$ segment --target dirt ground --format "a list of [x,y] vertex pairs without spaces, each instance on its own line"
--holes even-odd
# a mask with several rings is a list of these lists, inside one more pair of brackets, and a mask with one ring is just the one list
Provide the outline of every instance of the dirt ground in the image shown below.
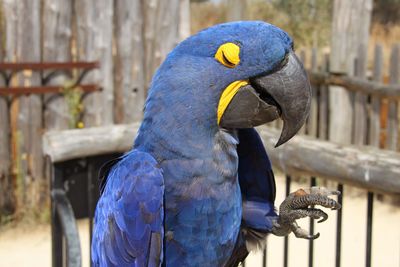
[[[0,231],[0,267],[26,267],[42,267],[51,266],[51,242],[49,225],[9,227]],[[350,190],[345,187],[343,214],[342,245],[342,267],[349,267],[365,266],[366,214],[367,207],[366,198],[366,192],[352,188],[350,193],[345,194]],[[400,208],[375,200],[374,205],[372,266],[379,267],[400,267]],[[316,224],[316,231],[321,233],[320,238],[315,241],[314,266],[319,267],[331,267],[335,266],[336,211],[326,211],[330,216],[327,222]],[[289,266],[303,267],[308,265],[308,241],[297,239],[291,235],[289,242]],[[283,266],[283,238],[272,236],[267,241],[267,260],[268,266]],[[78,221],[83,254],[83,266],[89,266],[89,237],[87,220]],[[246,262],[247,267],[261,267],[262,255],[256,253],[251,255]],[[284,199],[284,181],[282,177],[277,179],[277,204]],[[304,228],[308,230],[308,219],[299,222]],[[298,188],[307,186],[296,183],[292,184],[293,191]]]

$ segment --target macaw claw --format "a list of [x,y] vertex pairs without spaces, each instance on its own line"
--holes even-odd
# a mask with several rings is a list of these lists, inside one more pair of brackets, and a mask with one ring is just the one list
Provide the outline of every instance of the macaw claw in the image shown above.
[[290,194],[281,204],[279,210],[279,216],[274,225],[272,233],[280,236],[287,235],[291,232],[293,232],[297,238],[314,239],[319,238],[319,233],[314,235],[310,235],[296,223],[296,220],[307,217],[314,219],[319,219],[318,223],[328,220],[328,215],[320,209],[314,208],[315,205],[319,205],[323,207],[332,209],[333,210],[337,210],[341,208],[340,204],[328,196],[335,195],[339,195],[340,191],[332,191],[322,187],[312,187],[308,190],[300,189]]

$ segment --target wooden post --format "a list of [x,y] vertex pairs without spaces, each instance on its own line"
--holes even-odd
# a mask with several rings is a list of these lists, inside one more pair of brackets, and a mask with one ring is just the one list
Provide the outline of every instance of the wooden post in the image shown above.
[[82,61],[100,61],[100,70],[89,73],[87,80],[93,83],[99,83],[104,91],[91,94],[84,99],[84,123],[85,127],[109,124],[113,123],[113,80],[113,64],[112,60],[113,34],[113,0],[75,0],[75,14],[77,33],[76,42],[78,59]]
[[163,1],[159,0],[137,1],[115,1],[115,21],[116,27],[115,38],[116,42],[115,91],[115,119],[117,123],[128,122],[132,122],[138,120],[142,117],[142,110],[147,91],[154,73],[170,51],[182,40],[189,36],[190,32],[190,11],[189,0],[183,0]]
[[[324,85],[321,85],[319,89],[320,94],[319,101],[319,112],[318,131],[318,135],[319,139],[326,140],[328,139],[329,114],[328,113],[329,96],[328,87]],[[329,55],[325,54],[323,63],[322,68],[323,71],[329,71]]]
[[[368,144],[379,148],[380,134],[380,117],[381,99],[376,96],[371,96],[371,108],[369,128],[369,139]],[[377,82],[382,82],[383,74],[383,54],[381,45],[376,45],[374,53],[374,65],[373,80]]]
[[[359,145],[365,145],[367,136],[367,96],[361,92],[356,92],[355,95],[354,120],[353,138],[354,144]],[[355,73],[357,77],[364,79],[366,78],[366,69],[367,65],[366,54],[367,56],[366,46],[361,43],[358,53],[356,70]]]
[[[159,0],[151,0],[147,1],[143,1],[144,19],[144,29],[143,33],[145,45],[145,70],[146,80],[145,86],[148,88],[155,71],[168,54],[179,42],[183,36],[181,36],[182,30],[179,25],[180,20],[184,6],[181,7],[182,1],[180,0],[163,1]],[[187,9],[190,5],[186,5]]]
[[[397,150],[398,134],[399,129],[398,128],[398,100],[389,100],[388,120],[387,135],[387,149],[393,150]],[[400,79],[400,44],[395,44],[392,50],[390,66],[390,83],[395,84],[399,83]]]
[[190,18],[191,20],[190,11],[190,0],[180,0],[180,4],[179,23],[179,40],[181,41],[185,39],[190,36]]
[[247,5],[247,1],[245,0],[229,0],[227,6],[227,21],[233,21],[242,20],[246,19],[246,17],[247,11],[246,13]]
[[[72,26],[71,22],[72,18],[72,1],[56,0],[43,0],[43,14],[42,27],[43,39],[42,43],[43,47],[42,57],[43,61],[60,62],[71,61],[71,42]],[[64,96],[52,94],[50,95],[45,95],[45,99],[44,124],[46,130],[59,130],[69,128],[69,124],[71,117]],[[69,78],[64,75],[58,75],[48,83],[50,85],[63,85]]]
[[[8,215],[13,213],[15,209],[14,188],[12,181],[12,177],[10,172],[11,168],[10,151],[10,132],[9,109],[8,102],[6,97],[0,97],[0,222],[2,215]],[[5,35],[6,30],[5,25],[3,8],[3,4],[1,1],[0,4],[0,61],[3,61],[5,49],[4,45],[6,40]],[[4,86],[5,82],[3,78],[0,77],[0,86]]]
[[[41,138],[43,129],[42,124],[42,102],[40,96],[34,95],[29,96],[22,96],[12,102],[11,107],[11,117],[10,121],[11,129],[11,139],[12,147],[11,151],[12,159],[12,173],[14,177],[17,191],[17,207],[25,203],[26,210],[30,210],[40,208],[40,203],[44,190],[42,184],[44,183],[43,166],[43,162]],[[20,61],[28,61],[35,62],[40,61],[41,57],[40,43],[41,39],[40,16],[41,5],[41,0],[23,0],[19,1],[3,0],[4,14],[6,21],[6,45],[5,60],[9,62]],[[29,86],[40,85],[40,75],[26,70],[25,72],[18,74],[12,82],[13,85]]]
[[[354,59],[361,44],[367,45],[368,43],[372,6],[372,0],[356,0],[352,1],[344,0],[334,0],[332,31],[332,41],[330,63],[330,70],[333,72],[353,74],[354,70]],[[330,89],[330,120],[329,135],[331,140],[344,144],[350,144],[352,135],[352,122],[351,117],[353,113],[352,100],[351,94],[342,88]]]
[[[312,97],[311,104],[310,113],[307,124],[307,134],[314,137],[317,137],[318,123],[318,93],[317,88],[316,86],[312,86]],[[317,48],[313,48],[311,52],[311,70],[316,71],[317,71],[318,66],[317,61]]]
[[115,123],[127,123],[136,121],[142,119],[142,112],[145,99],[145,91],[144,50],[144,42],[142,38],[143,19],[142,16],[142,1],[119,0],[121,1],[115,1],[115,38],[116,48],[114,76],[115,80],[115,90],[114,94],[115,98]]
[[[303,65],[306,67],[306,53],[304,49],[302,50],[301,50],[299,54],[299,58]],[[302,126],[298,132],[298,134],[302,134],[302,135],[306,133],[306,128],[308,127],[307,123],[308,125],[308,118],[306,122],[303,126]]]

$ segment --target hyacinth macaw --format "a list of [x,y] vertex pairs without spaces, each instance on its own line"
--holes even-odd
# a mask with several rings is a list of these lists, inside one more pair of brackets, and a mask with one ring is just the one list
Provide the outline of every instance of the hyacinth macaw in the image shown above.
[[327,196],[336,193],[320,188],[313,188],[309,191],[299,190],[289,195],[279,208],[279,216],[274,208],[275,192],[275,183],[270,161],[258,134],[253,127],[281,118],[284,124],[277,146],[290,139],[304,123],[309,112],[311,93],[309,82],[302,65],[293,52],[293,41],[284,31],[272,25],[262,22],[246,21],[217,25],[204,30],[180,43],[167,57],[154,76],[145,106],[144,117],[132,150],[120,158],[106,164],[99,175],[103,178],[102,193],[96,209],[92,248],[92,259],[94,266],[237,266],[248,254],[251,249],[261,244],[267,234],[286,235],[292,232],[298,237],[313,239],[319,235],[311,236],[296,224],[296,219],[306,217],[327,219],[327,215],[321,210],[307,206],[319,204],[325,207],[339,208],[339,204]]

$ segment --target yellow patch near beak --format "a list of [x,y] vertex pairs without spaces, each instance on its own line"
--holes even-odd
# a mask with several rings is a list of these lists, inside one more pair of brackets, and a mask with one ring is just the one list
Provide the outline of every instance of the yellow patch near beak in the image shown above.
[[248,80],[238,80],[228,85],[223,92],[220,98],[217,111],[217,119],[218,125],[226,109],[233,98],[240,88],[248,84]]

